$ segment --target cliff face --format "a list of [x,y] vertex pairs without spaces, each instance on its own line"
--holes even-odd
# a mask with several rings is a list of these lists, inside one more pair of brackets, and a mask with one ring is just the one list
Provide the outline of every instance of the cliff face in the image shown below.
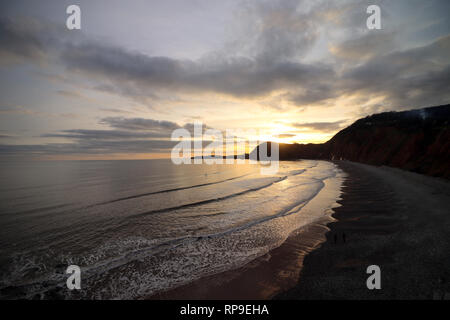
[[402,112],[389,112],[377,114],[358,120],[353,124],[337,133],[334,137],[324,144],[296,144],[292,145],[280,144],[280,160],[306,159],[347,160],[375,165],[386,165],[425,174],[450,178],[450,105],[441,106]]

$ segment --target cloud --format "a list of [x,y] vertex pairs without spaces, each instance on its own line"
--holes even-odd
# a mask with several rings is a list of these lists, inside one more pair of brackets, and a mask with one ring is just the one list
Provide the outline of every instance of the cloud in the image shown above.
[[83,95],[78,92],[63,90],[57,90],[57,93],[62,96],[70,98],[86,98]]
[[397,51],[384,55],[373,57],[363,64],[354,68],[346,70],[340,78],[336,88],[343,94],[354,94],[359,93],[362,97],[366,96],[369,99],[375,96],[382,97],[385,105],[391,109],[410,109],[416,107],[438,105],[450,101],[450,36],[445,36],[428,45],[401,51]]
[[67,143],[49,143],[37,145],[0,145],[0,153],[7,155],[15,155],[19,154],[26,155],[85,154],[144,153],[168,153],[177,142],[170,140],[170,135],[173,129],[181,127],[175,123],[168,121],[160,121],[151,119],[135,118],[108,117],[100,120],[100,124],[108,125],[112,129],[106,130],[82,129],[77,129],[63,130],[56,133],[49,133],[41,135],[42,138],[52,138],[65,139],[71,141]]
[[[69,140],[71,142],[57,143],[51,143],[31,145],[0,145],[0,154],[7,155],[43,155],[106,154],[125,153],[129,154],[168,153],[179,141],[171,141],[171,135],[174,129],[185,128],[193,135],[193,123],[187,123],[181,126],[174,122],[163,120],[158,120],[142,118],[107,117],[100,120],[99,124],[106,125],[112,129],[105,130],[87,129],[76,129],[64,130],[54,133],[47,133],[39,136],[43,138],[53,138]],[[202,144],[205,146],[211,142],[209,139],[205,139]],[[203,130],[210,127],[204,124]],[[2,134],[0,138],[10,137]]]
[[291,138],[296,136],[296,134],[295,134],[283,133],[285,134],[279,134],[273,136],[276,138]]
[[391,52],[395,49],[395,33],[391,32],[375,32],[377,33],[370,32],[358,37],[347,40],[335,46],[331,46],[330,51],[339,58],[346,60],[354,64],[360,63],[375,56],[384,55]]
[[319,36],[318,27],[321,20],[312,18],[323,6],[323,1],[284,0],[284,1],[263,0],[251,2],[247,1],[242,4],[240,10],[237,14],[235,21],[234,38],[229,45],[229,51],[237,52],[240,55],[254,58],[254,59],[263,63],[275,63],[306,55],[317,40]]
[[[316,81],[316,86],[312,88],[301,88],[291,92],[284,94],[284,98],[296,105],[307,105],[320,103],[335,98],[339,97],[340,93],[335,83],[328,82],[328,80],[323,79],[321,84],[320,81]],[[333,79],[335,77],[331,77],[329,80]]]
[[[20,28],[16,27],[17,23],[2,21],[0,25],[0,34],[7,34],[8,41],[2,48],[3,52],[36,62],[37,58],[41,59],[54,56],[71,72],[84,75],[98,82],[96,88],[124,95],[138,99],[157,99],[161,95],[177,92],[186,93],[218,93],[238,97],[256,97],[265,96],[277,90],[286,90],[300,87],[312,89],[320,79],[333,77],[334,71],[325,65],[311,65],[285,59],[273,59],[257,57],[231,56],[220,55],[195,61],[174,59],[167,57],[154,57],[130,51],[81,36],[72,42],[61,40],[59,29],[49,30],[43,34],[27,27],[28,23],[20,24]],[[21,56],[24,50],[30,53],[25,57]],[[28,49],[29,43],[34,45]]]
[[19,23],[15,23],[11,20],[2,18],[4,19],[0,19],[0,37],[5,45],[0,46],[0,61],[3,63],[14,62],[27,59],[40,60],[46,55],[46,49],[44,44],[45,42],[43,38],[37,36],[42,28],[42,24],[36,22],[31,20],[24,20]]
[[356,9],[349,9],[348,4],[339,6],[320,1],[316,3],[289,0],[280,2],[266,1],[245,5],[240,18],[248,17],[248,32],[255,34],[251,37],[244,36],[249,42],[247,50],[240,40],[235,40],[243,50],[231,51],[230,47],[197,60],[183,60],[159,56],[150,56],[91,39],[81,34],[70,40],[60,36],[61,30],[49,25],[41,26],[35,22],[17,22],[2,20],[0,24],[0,32],[7,40],[0,51],[33,61],[48,57],[54,57],[71,72],[88,78],[95,83],[95,89],[112,92],[139,100],[150,101],[181,94],[200,94],[217,93],[239,98],[260,99],[275,94],[291,104],[300,107],[328,103],[345,96],[355,95],[366,96],[368,103],[374,96],[383,97],[389,109],[411,107],[448,102],[449,94],[442,90],[448,88],[449,48],[449,35],[423,47],[394,51],[396,35],[392,33],[366,33],[332,46],[331,50],[337,61],[306,63],[301,61],[303,54],[309,50],[317,40],[316,32],[320,27],[320,23],[332,16],[351,16]]
[[0,107],[0,114],[10,114],[29,115],[35,115],[39,113],[37,112],[27,108],[25,108],[22,106],[17,106],[13,107]]
[[324,65],[309,65],[296,62],[285,61],[268,64],[258,60],[242,57],[231,57],[218,59],[206,65],[200,61],[181,61],[163,57],[151,57],[126,51],[118,48],[105,47],[91,42],[80,47],[68,49],[62,57],[64,62],[69,69],[109,81],[112,86],[121,88],[121,92],[127,95],[137,97],[145,96],[148,92],[173,90],[177,92],[191,93],[196,92],[209,92],[220,93],[238,97],[255,97],[267,95],[276,90],[298,87],[314,88],[317,80],[334,77],[334,70]]
[[121,109],[113,108],[100,108],[99,110],[112,113],[121,114],[128,114],[133,112],[130,111]]
[[338,130],[342,128],[343,126],[347,121],[348,120],[340,120],[342,121],[330,122],[323,122],[301,123],[292,123],[291,126],[302,129],[317,131],[328,133],[329,132],[333,132]]
[[90,139],[101,140],[120,140],[139,139],[143,139],[159,137],[166,137],[167,139],[167,134],[163,133],[155,132],[134,132],[115,130],[97,130],[75,129],[69,130],[63,130],[58,133],[52,133],[41,135],[41,137],[52,138],[64,138],[82,140]]
[[178,142],[167,140],[124,140],[116,141],[85,140],[75,143],[54,143],[30,145],[0,145],[0,154],[7,155],[25,155],[29,156],[34,155],[52,155],[75,154],[101,154],[124,153],[167,153]]
[[168,130],[172,131],[180,127],[177,123],[169,121],[159,120],[140,118],[135,118],[113,117],[105,117],[99,123],[108,125],[114,128],[130,130],[149,131],[162,131],[164,132]]

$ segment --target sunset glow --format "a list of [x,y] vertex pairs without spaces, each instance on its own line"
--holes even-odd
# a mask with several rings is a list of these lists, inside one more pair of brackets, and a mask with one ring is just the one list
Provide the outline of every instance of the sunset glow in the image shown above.
[[174,144],[169,137],[175,128],[191,126],[194,121],[202,121],[207,127],[222,130],[256,130],[258,134],[244,137],[260,141],[269,140],[285,143],[322,143],[359,118],[381,111],[402,110],[440,104],[450,101],[449,90],[432,91],[442,87],[449,64],[449,27],[445,8],[448,4],[442,1],[420,2],[399,1],[382,3],[381,8],[390,14],[383,16],[382,30],[370,30],[366,27],[367,5],[364,1],[351,0],[335,2],[321,1],[198,1],[194,7],[185,1],[175,0],[167,2],[152,2],[150,11],[146,1],[134,1],[123,11],[122,1],[109,1],[107,11],[99,2],[80,1],[83,22],[80,30],[68,30],[66,24],[65,3],[16,1],[2,4],[1,34],[9,40],[0,48],[0,114],[2,154],[6,157],[34,159],[132,159],[168,157]]

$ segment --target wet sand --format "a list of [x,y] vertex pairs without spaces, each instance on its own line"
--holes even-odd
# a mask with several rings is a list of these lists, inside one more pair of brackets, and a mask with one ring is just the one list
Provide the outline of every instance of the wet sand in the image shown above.
[[240,300],[245,299],[256,300],[269,299],[278,293],[291,288],[298,278],[306,254],[318,246],[325,240],[324,233],[325,225],[315,224],[298,231],[297,235],[293,235],[279,247],[260,257],[240,268],[224,272],[218,274],[203,278],[183,286],[161,293],[146,298],[149,299],[182,299],[223,300]]
[[[150,299],[357,299],[405,299],[412,298],[425,299],[450,298],[450,183],[446,180],[428,177],[392,168],[370,166],[347,162],[336,162],[347,175],[344,185],[341,206],[334,209],[333,218],[325,218],[295,232],[278,248],[240,268],[203,278],[175,289],[145,298]],[[368,290],[366,286],[366,268],[373,264],[381,266],[381,290]]]

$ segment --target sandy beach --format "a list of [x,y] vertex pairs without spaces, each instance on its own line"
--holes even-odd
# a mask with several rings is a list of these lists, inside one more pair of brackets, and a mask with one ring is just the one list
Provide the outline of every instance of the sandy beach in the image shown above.
[[[318,249],[306,257],[299,281],[292,289],[278,295],[279,299],[450,299],[450,238],[448,234],[450,227],[449,205],[450,201],[450,183],[446,180],[439,179],[387,167],[376,167],[354,163],[342,162],[339,166],[350,175],[345,183],[342,206],[336,209],[333,216],[338,220],[329,225],[330,231],[327,235],[327,241]],[[381,269],[381,290],[368,290],[366,286],[366,267],[373,264],[378,265]],[[342,233],[346,233],[346,243],[342,238]],[[337,234],[337,244],[333,241]]]
[[[341,206],[334,208],[332,218],[325,218],[295,232],[278,248],[240,268],[203,278],[178,288],[146,298],[151,299],[380,299],[436,299],[449,298],[450,288],[450,240],[448,233],[450,229],[450,219],[448,210],[450,202],[450,184],[447,180],[425,176],[389,167],[377,167],[342,161],[336,162],[347,175],[343,188],[342,200],[338,201]],[[368,290],[366,284],[368,265],[378,265],[381,269],[381,290]]]

